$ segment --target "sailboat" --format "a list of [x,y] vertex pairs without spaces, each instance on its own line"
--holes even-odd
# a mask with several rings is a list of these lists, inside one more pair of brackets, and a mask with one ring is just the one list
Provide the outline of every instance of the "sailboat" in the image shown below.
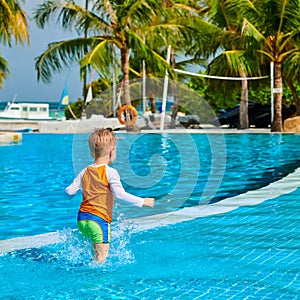
[[60,110],[61,106],[67,106],[67,107],[71,114],[74,120],[78,119],[77,118],[72,109],[69,103],[69,96],[67,84],[68,83],[69,73],[68,73],[64,86],[60,99],[58,109],[58,113]]

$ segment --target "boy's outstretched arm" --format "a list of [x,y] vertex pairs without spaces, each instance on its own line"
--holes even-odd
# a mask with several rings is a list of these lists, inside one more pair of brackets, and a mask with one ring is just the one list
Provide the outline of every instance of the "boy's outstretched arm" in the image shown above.
[[84,173],[85,169],[81,171],[69,186],[65,188],[64,193],[64,195],[66,199],[70,199],[73,198],[80,188],[81,186],[81,179]]
[[155,199],[153,198],[144,198],[144,202],[143,206],[147,206],[153,208],[154,207],[154,203]]
[[125,191],[120,180],[120,177],[118,173],[115,169],[111,168],[107,168],[108,181],[110,185],[110,189],[111,189],[115,197],[116,198],[121,199],[134,205],[139,207],[146,206],[153,207],[154,205],[154,198],[142,198],[131,194]]

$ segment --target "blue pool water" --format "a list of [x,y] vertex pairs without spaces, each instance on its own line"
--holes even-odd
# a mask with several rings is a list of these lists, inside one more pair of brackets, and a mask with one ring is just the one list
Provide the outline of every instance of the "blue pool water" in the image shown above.
[[[300,166],[300,135],[240,134],[235,135],[203,134],[119,134],[118,156],[114,166],[118,170],[127,190],[141,196],[154,196],[156,200],[155,210],[131,207],[117,200],[115,208],[110,256],[104,267],[93,264],[90,244],[82,239],[76,228],[76,215],[80,200],[80,194],[69,200],[63,199],[63,190],[73,180],[74,174],[91,161],[88,154],[85,134],[71,135],[24,134],[22,145],[0,146],[0,178],[1,182],[0,199],[0,240],[53,232],[58,232],[65,242],[34,248],[24,249],[0,254],[0,299],[240,299],[300,299],[300,208],[299,204],[300,190],[297,186],[297,181],[286,180],[289,174],[297,172]],[[204,217],[195,213],[181,223],[174,217],[168,225],[169,214],[200,206],[210,208],[211,212]],[[134,224],[125,220],[143,220],[145,216],[153,220],[157,214],[165,216],[166,223],[137,229]],[[249,201],[252,191],[259,199],[269,199],[257,205],[243,205],[243,201]],[[236,200],[237,206],[227,204],[228,199]],[[215,211],[221,207],[227,211]]]

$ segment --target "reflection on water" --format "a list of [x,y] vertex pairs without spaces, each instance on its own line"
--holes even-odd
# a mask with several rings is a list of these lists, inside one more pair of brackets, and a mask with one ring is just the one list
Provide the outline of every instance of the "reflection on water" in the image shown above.
[[184,299],[193,299],[200,296],[205,299],[214,299],[215,297],[244,299],[251,295],[260,298],[267,296],[271,299],[283,298],[296,300],[299,294],[297,282],[299,275],[299,251],[300,247],[299,230],[300,226],[298,217],[300,189],[289,195],[267,201],[258,206],[241,208],[226,214],[217,215],[141,232],[134,234],[129,227],[119,227],[116,223],[113,228],[111,255],[105,265],[97,265],[92,262],[91,246],[78,233],[68,229],[61,231],[66,239],[64,243],[41,248],[18,251],[0,257],[0,284],[6,288],[0,291],[0,298],[10,299],[100,299],[111,298],[134,299],[172,299],[176,297]]
[[[118,148],[117,159],[113,166],[119,171],[125,188],[131,193],[144,197],[156,197],[155,209],[140,209],[116,200],[114,219],[124,212],[124,218],[132,218],[145,215],[172,211],[182,207],[216,202],[266,185],[283,177],[297,168],[300,163],[300,154],[297,146],[300,142],[300,137],[296,135],[246,134],[233,135],[177,134],[162,135],[158,134],[117,134],[120,138]],[[63,190],[73,179],[75,175],[73,169],[78,164],[84,166],[92,162],[88,151],[86,134],[68,135],[25,134],[22,145],[4,147],[0,147],[0,178],[1,182],[0,201],[1,220],[6,226],[0,226],[0,239],[43,233],[68,228],[76,228],[76,217],[81,198],[80,193],[67,202],[63,197]]]
[[[205,299],[228,298],[245,299],[250,295],[257,298],[275,298],[298,299],[299,257],[300,242],[299,205],[300,190],[273,199],[252,207],[241,207],[235,211],[135,233],[129,224],[121,223],[123,219],[151,213],[156,210],[133,208],[117,201],[112,228],[112,239],[110,257],[105,265],[94,265],[91,245],[75,230],[77,211],[81,200],[79,194],[71,200],[64,200],[62,192],[74,177],[73,167],[76,163],[83,164],[92,160],[84,155],[86,135],[69,135],[24,134],[22,145],[0,147],[0,214],[0,239],[57,231],[64,237],[64,242],[39,248],[16,251],[0,255],[0,286],[6,287],[0,291],[0,299],[136,299],[179,298],[183,299],[201,297]],[[118,157],[115,166],[119,171],[128,191],[143,196],[156,196],[157,211],[168,211],[183,206],[198,205],[203,200],[212,202],[264,186],[285,176],[299,167],[300,159],[299,147],[300,139],[299,135],[225,135],[226,150],[218,135],[139,135],[119,135],[125,138],[119,141]]]

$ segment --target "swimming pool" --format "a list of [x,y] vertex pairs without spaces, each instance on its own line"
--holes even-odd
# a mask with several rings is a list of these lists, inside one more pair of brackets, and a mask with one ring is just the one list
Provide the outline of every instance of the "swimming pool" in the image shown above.
[[300,292],[300,232],[298,175],[300,163],[299,147],[300,135],[260,134],[206,134],[119,134],[118,158],[115,164],[128,191],[143,196],[154,196],[157,200],[155,210],[132,208],[118,201],[115,209],[110,258],[104,266],[93,265],[90,246],[76,230],[76,215],[80,200],[80,195],[67,202],[63,197],[62,191],[74,177],[74,173],[91,160],[87,156],[86,135],[68,135],[24,134],[22,144],[0,147],[0,173],[1,181],[0,204],[1,215],[0,240],[46,233],[58,232],[64,242],[36,248],[23,249],[7,253],[3,252],[0,257],[0,298],[11,299],[234,299],[298,299]]

